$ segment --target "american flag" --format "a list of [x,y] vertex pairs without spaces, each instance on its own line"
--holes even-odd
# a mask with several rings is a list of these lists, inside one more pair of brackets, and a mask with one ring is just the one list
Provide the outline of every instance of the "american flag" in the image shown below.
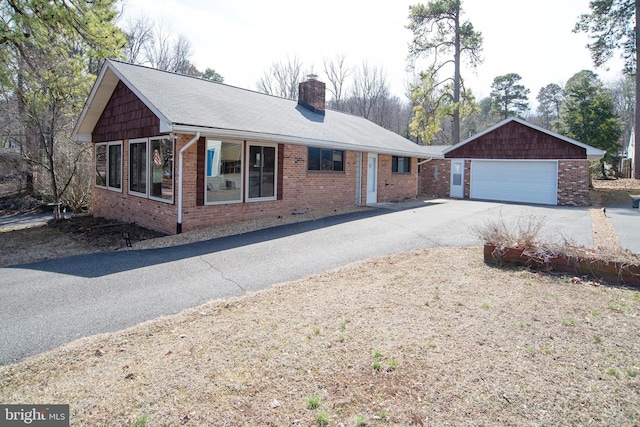
[[155,166],[159,167],[162,165],[159,153],[158,149],[154,150],[153,161]]

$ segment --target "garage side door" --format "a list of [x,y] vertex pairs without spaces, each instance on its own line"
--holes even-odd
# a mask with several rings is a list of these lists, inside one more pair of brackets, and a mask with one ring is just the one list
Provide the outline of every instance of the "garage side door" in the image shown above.
[[473,160],[471,166],[470,197],[476,199],[557,205],[557,170],[558,166],[556,161],[495,161]]

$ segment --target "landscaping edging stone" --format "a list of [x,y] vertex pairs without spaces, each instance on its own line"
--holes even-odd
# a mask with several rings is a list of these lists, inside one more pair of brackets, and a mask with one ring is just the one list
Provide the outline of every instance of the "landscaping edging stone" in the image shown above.
[[531,248],[499,248],[494,245],[484,244],[484,262],[489,264],[502,265],[524,266],[538,270],[568,273],[579,275],[588,275],[605,280],[610,283],[620,284],[640,289],[640,265],[605,261],[597,258],[575,257],[558,254],[551,254]]

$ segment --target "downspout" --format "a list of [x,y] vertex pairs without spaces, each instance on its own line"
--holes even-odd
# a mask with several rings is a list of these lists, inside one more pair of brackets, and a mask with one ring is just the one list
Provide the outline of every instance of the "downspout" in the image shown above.
[[356,179],[355,198],[356,206],[362,206],[362,152],[358,150],[357,154],[356,165]]
[[182,216],[183,194],[183,153],[199,140],[200,136],[200,132],[198,131],[193,139],[188,142],[185,146],[180,149],[179,154],[179,166],[178,189],[178,217],[177,221],[176,234],[181,234],[182,230]]

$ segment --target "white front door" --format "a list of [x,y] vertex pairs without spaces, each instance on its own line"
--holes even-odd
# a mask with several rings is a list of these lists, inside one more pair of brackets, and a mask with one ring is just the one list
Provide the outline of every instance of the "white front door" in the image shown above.
[[367,185],[367,189],[366,204],[373,204],[377,203],[377,197],[378,175],[378,154],[368,153]]
[[460,160],[456,159],[451,161],[451,170],[450,193],[450,197],[455,198],[464,198],[464,160]]

